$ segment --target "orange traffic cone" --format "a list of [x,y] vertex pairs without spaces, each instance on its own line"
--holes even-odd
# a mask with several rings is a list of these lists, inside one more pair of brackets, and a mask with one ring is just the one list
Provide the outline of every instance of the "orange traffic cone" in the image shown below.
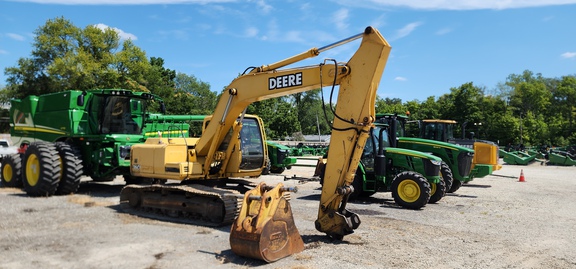
[[523,173],[523,169],[521,169],[521,173],[519,178],[519,182],[525,182],[525,178]]

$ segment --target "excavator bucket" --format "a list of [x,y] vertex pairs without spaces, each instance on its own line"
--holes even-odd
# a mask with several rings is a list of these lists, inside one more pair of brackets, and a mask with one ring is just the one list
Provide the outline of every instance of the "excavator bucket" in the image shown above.
[[284,187],[281,183],[274,187],[268,186],[261,182],[256,188],[245,193],[243,203],[238,216],[232,225],[230,236],[230,241],[231,249],[236,255],[263,260],[267,262],[272,262],[291,255],[300,252],[304,249],[304,243],[295,225],[290,205],[287,199],[287,192],[297,192],[296,188],[290,188]]

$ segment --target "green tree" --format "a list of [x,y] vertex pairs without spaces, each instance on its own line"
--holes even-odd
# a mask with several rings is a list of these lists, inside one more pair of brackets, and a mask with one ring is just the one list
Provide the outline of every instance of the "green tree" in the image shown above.
[[300,132],[300,125],[298,121],[298,113],[292,104],[285,99],[288,99],[284,97],[282,98],[277,98],[269,99],[253,103],[247,109],[247,113],[259,115],[264,122],[267,138],[271,140],[283,140],[287,137],[291,136],[295,132]]
[[406,107],[402,104],[402,100],[398,98],[385,98],[383,99],[379,97],[377,97],[376,102],[376,113],[397,113],[400,115],[404,115],[407,111]]
[[[298,120],[300,124],[300,129],[304,135],[312,134],[313,135],[318,135],[318,126],[320,129],[320,134],[329,134],[331,131],[331,124],[333,119],[333,115],[329,102],[325,106],[322,102],[322,98],[320,89],[301,93],[293,94],[294,104],[297,110],[298,116]],[[324,101],[328,102],[328,100]]]
[[[167,114],[194,115],[211,115],[215,109],[217,98],[217,94],[210,90],[210,85],[197,79],[195,76],[178,73],[173,80],[173,82],[175,89],[171,89],[167,84],[165,87],[166,89],[162,96],[166,105]],[[168,72],[161,77],[171,76],[171,72]],[[172,81],[171,79],[166,82]]]
[[576,77],[572,76],[565,76],[561,78],[561,79],[555,91],[553,92],[552,105],[555,109],[554,110],[559,116],[567,121],[567,125],[561,130],[559,130],[559,134],[568,137],[573,133],[574,129],[574,118],[576,110]]
[[5,102],[12,98],[22,98],[29,95],[38,95],[74,89],[81,90],[100,88],[122,88],[141,91],[148,91],[147,85],[155,85],[149,78],[151,66],[147,59],[144,51],[139,48],[130,40],[121,41],[117,32],[109,28],[103,30],[93,25],[87,26],[83,29],[78,28],[64,17],[47,20],[45,25],[39,27],[34,33],[33,49],[29,58],[20,58],[15,66],[5,68],[7,84],[4,90],[0,93],[0,101]]

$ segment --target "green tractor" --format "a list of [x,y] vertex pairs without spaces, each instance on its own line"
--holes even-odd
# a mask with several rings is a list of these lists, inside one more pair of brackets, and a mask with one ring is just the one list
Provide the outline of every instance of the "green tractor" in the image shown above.
[[281,174],[287,169],[291,169],[292,167],[298,160],[294,157],[290,156],[291,151],[290,147],[271,141],[266,141],[267,146],[268,150],[268,155],[266,167],[263,171],[262,174],[266,175],[272,173],[277,174]]
[[418,121],[420,133],[420,138],[435,140],[449,143],[473,149],[474,151],[474,156],[472,164],[472,169],[471,173],[473,178],[481,178],[491,174],[496,171],[502,168],[502,166],[499,162],[499,148],[497,144],[491,141],[483,140],[474,138],[474,133],[470,132],[467,138],[465,128],[468,122],[464,122],[461,127],[462,129],[462,138],[456,138],[454,135],[454,130],[453,126],[456,126],[457,122],[453,120],[431,119]]
[[[368,197],[378,192],[391,192],[396,204],[406,209],[419,209],[430,203],[436,203],[444,197],[446,189],[445,183],[440,174],[441,159],[430,154],[406,149],[398,148],[396,144],[395,132],[389,132],[390,126],[384,123],[376,123],[367,140],[352,186],[355,190],[348,199],[354,199],[360,197]],[[328,160],[320,158],[316,170],[322,184],[325,165]]]
[[456,192],[463,184],[473,180],[474,176],[472,172],[474,155],[474,149],[450,143],[429,139],[405,137],[405,124],[408,118],[404,116],[393,114],[377,114],[377,122],[381,122],[393,125],[397,138],[397,146],[400,148],[429,153],[442,159],[441,170],[442,176],[447,186],[447,192],[450,193]]
[[18,153],[7,156],[2,160],[1,182],[4,187],[22,187],[29,196],[49,196],[55,194],[68,194],[76,192],[79,186],[81,176],[85,175],[90,177],[95,181],[112,181],[117,175],[123,175],[127,181],[131,180],[129,169],[131,146],[137,143],[143,143],[147,137],[146,132],[154,133],[163,132],[167,126],[163,123],[156,123],[155,127],[151,129],[153,119],[148,119],[148,108],[154,102],[159,103],[162,111],[164,106],[162,100],[156,95],[119,89],[103,89],[84,91],[73,90],[37,96],[32,95],[22,99],[11,100],[10,117],[12,144],[18,147]]

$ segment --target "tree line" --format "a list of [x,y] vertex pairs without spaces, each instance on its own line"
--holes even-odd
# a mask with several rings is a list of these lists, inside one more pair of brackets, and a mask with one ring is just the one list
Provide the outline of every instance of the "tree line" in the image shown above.
[[[104,88],[118,88],[150,92],[160,96],[165,102],[168,114],[183,114],[206,115],[211,114],[221,93],[211,90],[209,84],[191,75],[164,68],[164,60],[160,57],[150,57],[130,40],[121,40],[117,32],[109,28],[101,29],[91,24],[82,29],[63,17],[50,19],[36,30],[30,57],[19,59],[15,66],[7,67],[4,71],[7,77],[7,85],[0,90],[0,102],[8,103],[10,99],[69,90],[82,90]],[[414,100],[405,102],[396,98],[377,98],[376,111],[380,113],[410,113],[410,119],[451,119],[466,125],[466,130],[474,132],[476,137],[505,144],[546,145],[562,146],[576,143],[576,136],[573,132],[576,100],[576,76],[569,75],[558,78],[546,78],[527,70],[520,74],[511,74],[491,92],[470,82],[454,88],[438,98],[431,96],[423,101]],[[256,102],[248,107],[247,113],[259,115],[264,121],[268,139],[281,140],[300,134],[329,134],[332,116],[331,102],[322,98],[323,92],[319,89],[289,96]],[[461,135],[461,129],[456,127],[457,135]]]

